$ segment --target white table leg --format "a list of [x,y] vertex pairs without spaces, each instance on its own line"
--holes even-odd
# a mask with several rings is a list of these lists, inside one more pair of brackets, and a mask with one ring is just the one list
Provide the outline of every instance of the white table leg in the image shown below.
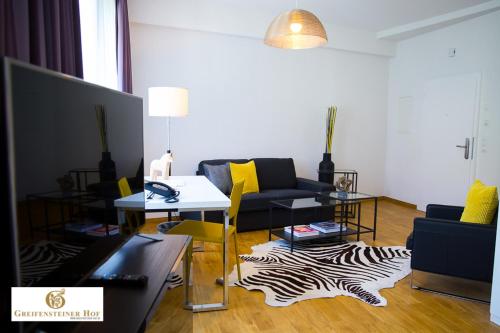
[[190,309],[194,312],[201,312],[219,310],[224,310],[228,308],[228,244],[229,236],[228,232],[229,226],[229,209],[224,209],[224,234],[223,257],[223,281],[224,279],[223,288],[223,298],[222,303],[204,304],[192,304],[189,300],[185,306],[186,309]]
[[228,305],[228,245],[229,237],[228,233],[229,225],[229,210],[227,209],[225,210],[224,211],[224,231],[223,260],[223,278],[224,282],[223,287],[223,303],[226,308]]
[[[191,303],[189,297],[189,278],[186,277],[190,274],[189,273],[191,268],[189,264],[188,265],[189,253],[189,247],[185,252],[183,258],[183,278],[184,298],[184,307],[188,307]],[[188,246],[192,248],[192,243]],[[191,242],[193,242],[192,239]]]
[[[199,245],[194,248],[193,251],[196,252],[204,252],[205,250],[205,242],[201,241],[197,241],[197,242]],[[205,211],[201,211],[201,221],[205,221]]]
[[126,223],[126,212],[124,208],[118,207],[117,210],[118,225],[121,226],[125,225]]

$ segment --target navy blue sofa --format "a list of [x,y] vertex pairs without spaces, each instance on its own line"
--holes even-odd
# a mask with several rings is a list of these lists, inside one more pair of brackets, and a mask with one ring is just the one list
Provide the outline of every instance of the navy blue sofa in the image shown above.
[[427,206],[425,218],[414,218],[414,230],[407,239],[407,248],[412,250],[411,268],[421,271],[487,282],[492,282],[498,210],[491,225],[460,222],[460,218],[464,207],[454,206],[448,206],[431,204]]
[[[269,202],[273,200],[286,199],[308,198],[318,196],[316,192],[334,190],[334,185],[303,178],[296,177],[294,162],[292,158],[254,158],[260,192],[244,194],[241,201],[238,217],[237,231],[247,231],[263,229],[267,229],[269,225]],[[333,215],[333,208],[319,209],[316,216],[314,210],[302,210],[295,213],[294,220],[296,224],[307,223],[313,221],[330,219]],[[228,162],[239,163],[246,163],[252,160],[242,159],[218,159],[200,161],[196,175],[204,175],[203,164],[216,165],[221,165]],[[286,210],[274,209],[273,214],[273,227],[281,227],[289,224],[289,216]],[[223,221],[221,212],[214,212],[206,211],[205,216],[205,221],[219,222]],[[181,213],[181,217],[192,219],[200,219],[200,213]]]

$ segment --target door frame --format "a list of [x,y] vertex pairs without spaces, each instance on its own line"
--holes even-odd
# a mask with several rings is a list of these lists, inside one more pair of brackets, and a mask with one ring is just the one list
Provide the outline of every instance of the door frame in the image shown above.
[[471,143],[472,155],[469,176],[469,186],[473,184],[477,176],[477,158],[479,149],[478,148],[479,127],[480,123],[481,98],[482,72],[472,72],[471,75],[475,76],[477,80],[474,106],[473,115],[472,134]]

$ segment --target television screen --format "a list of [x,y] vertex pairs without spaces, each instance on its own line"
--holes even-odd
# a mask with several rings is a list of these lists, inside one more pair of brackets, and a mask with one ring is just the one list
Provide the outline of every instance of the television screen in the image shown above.
[[14,199],[15,209],[11,218],[12,232],[17,241],[14,253],[17,260],[17,286],[77,285],[100,263],[122,244],[128,231],[125,226],[117,226],[117,214],[112,202],[121,196],[117,181],[125,176],[133,192],[143,190],[143,115],[141,98],[110,89],[91,84],[75,78],[8,59],[3,59],[2,97],[9,161],[8,175],[11,183],[8,195]]

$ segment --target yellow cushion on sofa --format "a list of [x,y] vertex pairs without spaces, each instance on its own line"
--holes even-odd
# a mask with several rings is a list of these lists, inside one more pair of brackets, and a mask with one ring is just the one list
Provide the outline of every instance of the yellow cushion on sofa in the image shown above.
[[496,186],[487,186],[477,179],[469,190],[466,200],[465,208],[461,217],[460,221],[464,222],[485,224],[489,224],[491,223],[498,205],[498,194]]
[[250,193],[259,192],[259,187],[256,169],[254,161],[250,161],[250,162],[242,164],[230,163],[230,167],[232,182],[235,183],[243,178],[244,181],[243,194]]

